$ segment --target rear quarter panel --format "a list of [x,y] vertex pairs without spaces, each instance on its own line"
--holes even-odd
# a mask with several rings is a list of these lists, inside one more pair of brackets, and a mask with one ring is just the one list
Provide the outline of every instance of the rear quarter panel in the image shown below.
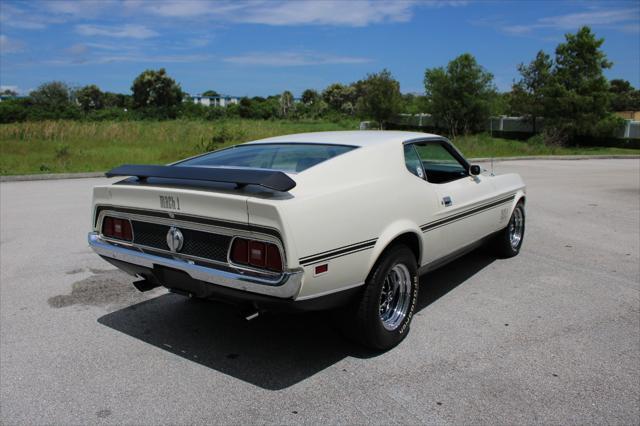
[[[305,272],[302,287],[298,296],[300,300],[334,292],[363,284],[369,271],[384,248],[397,236],[406,232],[412,232],[421,239],[419,224],[435,209],[435,196],[420,190],[425,184],[405,169],[402,144],[396,146],[382,146],[370,147],[360,152],[356,150],[311,168],[295,177],[298,186],[291,191],[292,197],[286,200],[249,199],[248,204],[249,222],[283,229],[289,268],[303,268]],[[299,259],[369,240],[376,240],[373,246],[351,253],[334,257],[315,263],[301,263]],[[328,272],[319,275],[315,275],[315,266],[328,263]]]

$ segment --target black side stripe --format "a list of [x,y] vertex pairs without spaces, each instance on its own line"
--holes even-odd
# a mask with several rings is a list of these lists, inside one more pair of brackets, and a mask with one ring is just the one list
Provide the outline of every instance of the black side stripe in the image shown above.
[[300,258],[300,262],[302,265],[306,265],[343,256],[371,248],[375,245],[377,238],[341,247],[331,250]]
[[377,241],[377,238],[372,238],[374,239],[366,240],[361,242],[355,243],[337,248],[321,252],[311,255],[300,258],[302,261],[306,260],[310,258],[319,256],[332,253],[336,251],[352,247],[354,246]]
[[479,211],[469,215],[464,216],[448,222],[439,225],[422,232],[426,232],[439,228],[452,224],[476,215],[480,214],[484,212],[484,209],[483,211]]
[[489,209],[496,207],[500,205],[511,201],[515,198],[515,194],[510,195],[510,196],[503,198],[497,200],[471,209],[430,223],[421,226],[421,231],[426,232],[435,229],[450,223],[455,222],[460,220],[477,214]]

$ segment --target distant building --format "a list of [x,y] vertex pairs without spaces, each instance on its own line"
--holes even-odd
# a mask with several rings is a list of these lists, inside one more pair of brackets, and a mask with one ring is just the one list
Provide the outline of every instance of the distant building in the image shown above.
[[226,96],[222,95],[218,96],[206,96],[196,95],[191,97],[191,101],[196,104],[207,106],[225,107],[229,105],[235,104],[239,104],[241,98],[234,96]]
[[615,115],[624,119],[629,120],[640,121],[640,111],[617,111],[613,113],[615,114]]
[[10,100],[17,99],[26,98],[26,96],[15,95],[0,95],[0,102]]

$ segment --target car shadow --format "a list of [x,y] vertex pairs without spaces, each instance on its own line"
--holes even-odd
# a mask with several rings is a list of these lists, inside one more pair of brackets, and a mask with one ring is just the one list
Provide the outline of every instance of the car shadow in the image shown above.
[[419,295],[416,311],[417,313],[445,295],[449,292],[492,263],[497,259],[489,254],[486,249],[480,248],[436,270],[430,272],[424,275],[420,279],[420,284]]
[[[370,358],[379,354],[365,349],[342,336],[333,324],[330,313],[322,312],[295,315],[275,314],[265,314],[251,321],[243,319],[236,308],[222,303],[190,299],[169,293],[110,313],[99,318],[99,323],[176,355],[228,375],[268,390],[279,390],[292,386],[329,367],[346,357]],[[422,276],[418,306],[418,311],[425,308],[495,260],[479,252],[473,252],[439,270]]]

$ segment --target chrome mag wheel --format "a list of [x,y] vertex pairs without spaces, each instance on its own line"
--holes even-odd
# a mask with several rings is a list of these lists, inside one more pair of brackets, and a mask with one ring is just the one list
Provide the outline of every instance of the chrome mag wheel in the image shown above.
[[518,205],[514,211],[511,220],[509,224],[509,239],[511,246],[514,250],[517,250],[521,242],[523,234],[524,224],[524,215],[522,210]]
[[396,329],[401,325],[407,314],[410,306],[412,285],[411,275],[408,268],[403,263],[398,263],[392,267],[385,278],[380,296],[379,307],[379,316],[385,329],[392,331]]

